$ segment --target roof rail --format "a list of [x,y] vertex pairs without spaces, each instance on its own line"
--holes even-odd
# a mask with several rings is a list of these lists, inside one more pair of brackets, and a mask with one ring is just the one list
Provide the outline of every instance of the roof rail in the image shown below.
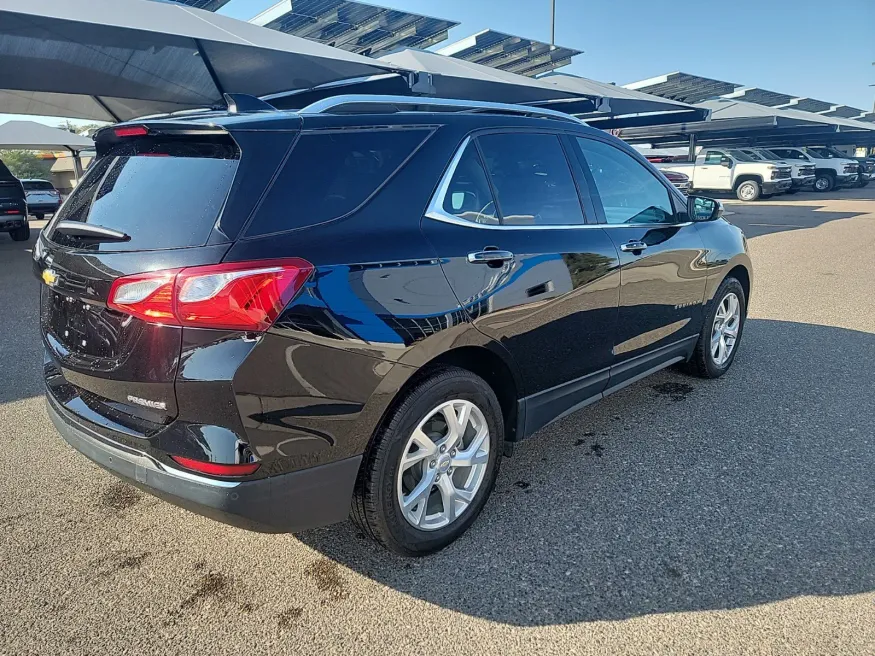
[[467,113],[488,113],[513,114],[555,119],[585,125],[585,122],[571,115],[558,111],[525,105],[478,101],[411,96],[345,94],[326,98],[315,102],[297,111],[302,114],[310,114],[329,113],[342,108],[345,113],[364,113],[368,111],[374,112],[376,105],[391,106],[390,111],[441,111]]

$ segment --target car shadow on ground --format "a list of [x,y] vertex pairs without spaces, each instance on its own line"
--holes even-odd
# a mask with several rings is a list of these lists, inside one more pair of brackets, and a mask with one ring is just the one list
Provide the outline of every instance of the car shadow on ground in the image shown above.
[[[793,195],[793,203],[734,203],[725,205],[726,220],[740,227],[748,239],[774,233],[802,229],[815,228],[828,222],[840,219],[854,218],[865,214],[865,211],[822,211],[825,206],[820,197],[805,199]],[[853,198],[854,203],[864,202],[870,199]]]
[[297,538],[330,558],[393,589],[461,613],[522,626],[623,619],[647,614],[746,607],[806,595],[845,595],[875,590],[875,438],[871,424],[875,403],[875,334],[817,325],[751,319],[733,371],[717,381],[702,381],[668,370],[556,423],[519,447],[513,459],[505,460],[493,497],[471,530],[454,545],[435,556],[414,560],[392,556],[367,541],[351,523],[303,533]]

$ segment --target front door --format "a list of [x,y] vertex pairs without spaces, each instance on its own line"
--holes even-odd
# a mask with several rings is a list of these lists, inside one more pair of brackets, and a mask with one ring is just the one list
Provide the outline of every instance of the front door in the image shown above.
[[696,160],[696,165],[694,173],[694,187],[700,189],[723,190],[732,190],[732,159],[722,151],[708,150],[699,154]]
[[670,361],[686,357],[702,327],[707,270],[703,264],[705,249],[695,223],[689,222],[684,210],[679,210],[670,186],[642,159],[608,142],[593,138],[578,138],[577,142],[593,192],[593,197],[606,231],[620,252],[621,266],[621,285],[619,319],[613,351],[615,357],[610,384],[611,388],[631,381]]
[[[577,190],[566,153],[565,137],[551,133],[506,132],[485,134],[467,140],[444,179],[423,223],[423,231],[433,245],[460,304],[466,308],[476,327],[508,349],[525,383],[525,434],[532,432],[550,420],[598,396],[608,383],[619,298],[618,252],[608,235],[595,222],[594,210],[585,189]],[[587,226],[583,208],[588,207],[594,223]]]

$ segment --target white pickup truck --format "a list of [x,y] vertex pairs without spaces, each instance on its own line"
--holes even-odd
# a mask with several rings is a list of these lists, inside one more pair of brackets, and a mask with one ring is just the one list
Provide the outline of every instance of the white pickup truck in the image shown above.
[[856,185],[860,179],[860,166],[858,161],[852,159],[840,152],[828,147],[798,147],[791,148],[777,147],[768,149],[777,154],[784,160],[806,162],[815,165],[815,177],[814,189],[819,192],[827,192],[838,187]]
[[786,192],[792,187],[792,171],[790,165],[781,165],[771,162],[758,161],[740,150],[733,149],[703,148],[696,157],[695,163],[655,163],[656,168],[687,174],[692,182],[692,189],[696,191],[733,191],[741,201],[753,201],[759,198]]
[[758,148],[740,148],[743,152],[760,161],[770,161],[780,166],[791,166],[791,189],[786,193],[793,193],[806,190],[810,191],[815,182],[815,172],[816,168],[813,163],[804,161],[791,159],[785,160],[775,153],[768,149]]

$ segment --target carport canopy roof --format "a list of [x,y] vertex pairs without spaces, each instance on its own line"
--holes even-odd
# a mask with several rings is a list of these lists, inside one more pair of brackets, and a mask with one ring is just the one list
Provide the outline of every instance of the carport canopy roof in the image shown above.
[[224,92],[259,96],[293,89],[308,88],[339,80],[396,71],[396,66],[206,11],[180,5],[138,0],[3,0],[0,13],[0,112],[54,115],[110,121],[126,120],[143,115],[222,105]]
[[91,138],[75,134],[63,129],[55,128],[32,121],[13,120],[0,125],[0,149],[47,150],[55,150],[66,149],[76,152],[94,147],[94,143]]
[[847,144],[870,145],[875,144],[875,130],[871,124],[795,110],[774,108],[730,99],[718,99],[697,104],[711,110],[712,121],[623,129],[620,133],[620,137],[632,143],[651,143],[657,145],[682,145],[687,143],[691,134],[695,134],[699,145],[782,145]]

